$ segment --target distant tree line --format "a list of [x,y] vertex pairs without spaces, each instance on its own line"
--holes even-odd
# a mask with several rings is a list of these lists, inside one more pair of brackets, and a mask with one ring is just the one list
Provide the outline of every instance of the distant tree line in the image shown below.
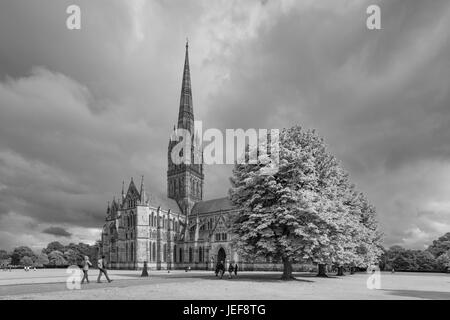
[[0,250],[0,266],[4,267],[7,266],[26,266],[39,268],[46,267],[54,268],[57,267],[66,267],[72,265],[81,265],[85,255],[88,256],[91,261],[96,261],[98,254],[99,244],[91,245],[83,243],[64,245],[57,241],[48,244],[40,253],[36,253],[30,248],[26,246],[21,246],[14,249],[10,252],[4,250]]
[[416,250],[406,249],[398,245],[390,247],[390,248],[384,251],[380,259],[380,269],[385,270],[407,271],[430,272],[450,272],[450,232],[435,240],[426,250]]

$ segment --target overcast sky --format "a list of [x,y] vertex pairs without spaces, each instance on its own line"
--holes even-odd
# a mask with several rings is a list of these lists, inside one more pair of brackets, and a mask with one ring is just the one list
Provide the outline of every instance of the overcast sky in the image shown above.
[[[189,39],[195,117],[207,128],[282,128],[297,124],[318,130],[359,187],[376,206],[386,245],[399,244],[409,248],[422,248],[450,229],[450,1],[413,0],[370,1],[226,0],[153,1],[148,0],[1,0],[0,5],[0,248],[9,249],[19,245],[27,245],[37,250],[51,241],[72,242],[92,242],[99,238],[108,200],[120,193],[122,181],[145,175],[147,189],[153,193],[166,194],[167,140],[177,119],[183,66],[185,38]],[[227,195],[230,166],[209,166],[206,170],[206,199]],[[80,5],[82,15],[81,30],[67,30],[65,9],[71,4]],[[366,28],[366,8],[371,4],[381,5],[381,30],[371,31]]]

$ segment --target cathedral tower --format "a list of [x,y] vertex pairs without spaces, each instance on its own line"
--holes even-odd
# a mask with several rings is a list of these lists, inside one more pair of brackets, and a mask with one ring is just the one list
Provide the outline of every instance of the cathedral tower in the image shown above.
[[[170,139],[168,149],[168,160],[167,183],[168,197],[176,200],[181,209],[186,215],[190,214],[191,210],[195,203],[202,200],[203,196],[203,187],[204,181],[203,164],[194,162],[194,159],[203,159],[202,150],[199,140],[195,136],[194,129],[194,116],[192,94],[188,51],[189,47],[187,42],[186,45],[185,60],[182,84],[178,119],[178,123]],[[191,148],[191,164],[173,164],[171,154],[174,147],[182,138],[177,138],[177,129],[183,129],[190,132]]]

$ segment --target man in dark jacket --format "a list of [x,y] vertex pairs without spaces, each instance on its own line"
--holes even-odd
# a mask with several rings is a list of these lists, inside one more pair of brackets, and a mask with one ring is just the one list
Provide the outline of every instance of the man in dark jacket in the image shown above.
[[220,261],[218,265],[218,272],[220,275],[221,280],[223,277],[224,272],[225,274],[225,266],[223,261]]
[[100,279],[101,279],[102,274],[104,274],[106,278],[109,283],[113,281],[111,280],[110,280],[107,273],[106,266],[105,256],[102,256],[102,258],[98,260],[98,265],[97,265],[99,269],[99,274],[97,280],[98,283],[101,283]]
[[219,268],[220,262],[217,262],[215,269],[215,276],[217,277],[219,273]]

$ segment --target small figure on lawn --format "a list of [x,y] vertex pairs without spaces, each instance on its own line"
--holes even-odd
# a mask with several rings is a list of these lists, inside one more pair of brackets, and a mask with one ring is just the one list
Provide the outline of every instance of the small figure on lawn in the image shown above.
[[229,279],[233,278],[232,277],[232,275],[234,271],[234,267],[232,263],[230,261],[228,269],[229,275]]
[[217,270],[218,268],[218,274],[220,274],[220,279],[222,279],[225,272],[225,266],[223,261],[220,261],[218,264]]
[[142,272],[141,277],[147,277],[149,276],[147,268],[147,261],[144,261],[144,264]]

